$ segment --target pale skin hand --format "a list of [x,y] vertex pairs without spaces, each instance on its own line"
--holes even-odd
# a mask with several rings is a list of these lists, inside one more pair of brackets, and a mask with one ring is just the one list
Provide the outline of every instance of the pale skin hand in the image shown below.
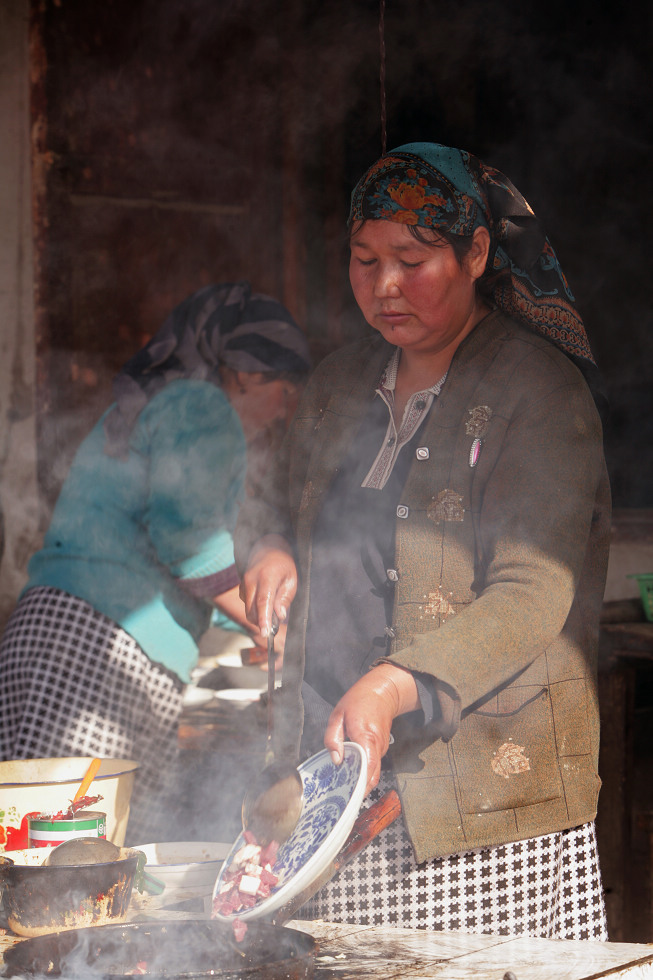
[[417,687],[412,674],[407,670],[388,663],[383,663],[373,668],[357,681],[340,700],[331,714],[323,742],[337,765],[343,759],[343,744],[345,740],[353,741],[360,745],[366,753],[368,766],[366,794],[377,785],[380,777],[382,757],[389,747],[391,723],[398,715],[421,708]]
[[[266,639],[262,636],[257,626],[249,622],[246,615],[245,605],[239,594],[239,585],[214,597],[213,604],[241,627],[242,631],[250,636],[256,647],[263,651],[267,649]],[[283,658],[287,628],[283,623],[275,638],[275,665],[277,669],[281,669]],[[263,670],[267,670],[267,664],[263,661],[260,666]]]
[[[331,714],[323,742],[337,765],[343,759],[343,741],[348,740],[359,743],[367,755],[368,767],[367,793],[379,783],[382,758],[389,746],[392,721],[396,716],[421,708],[416,684],[410,671],[384,662],[375,667],[358,680],[339,701]],[[250,622],[258,624],[261,635],[267,637],[273,608],[281,622],[285,622],[297,589],[297,572],[292,552],[285,538],[278,535],[268,535],[261,539],[251,552],[248,568],[241,581],[240,592]]]
[[297,571],[292,551],[286,539],[279,535],[270,534],[260,539],[252,550],[248,567],[243,576],[240,587],[240,596],[245,604],[247,618],[251,624],[257,625],[262,637],[267,639],[273,610],[278,617],[281,624],[287,621],[289,609],[297,590]]
[[234,587],[214,597],[213,603],[217,608],[240,626],[244,632],[248,633],[257,646],[265,646],[264,642],[261,637],[258,628],[247,620],[245,608],[244,604],[239,594],[239,585]]

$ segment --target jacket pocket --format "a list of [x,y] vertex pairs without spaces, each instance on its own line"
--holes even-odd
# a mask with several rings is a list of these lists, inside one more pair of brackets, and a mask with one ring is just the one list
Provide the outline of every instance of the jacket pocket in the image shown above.
[[462,809],[465,813],[487,812],[515,808],[558,798],[564,793],[558,767],[552,712],[548,689],[540,686],[508,687],[478,710],[472,712],[462,720],[459,731],[451,742]]

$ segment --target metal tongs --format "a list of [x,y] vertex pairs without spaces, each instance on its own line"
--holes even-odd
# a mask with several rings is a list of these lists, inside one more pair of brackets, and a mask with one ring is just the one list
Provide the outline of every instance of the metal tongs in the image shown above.
[[268,686],[267,693],[267,736],[263,770],[254,780],[247,791],[242,804],[242,826],[254,835],[258,844],[264,846],[272,841],[282,843],[290,837],[301,815],[304,796],[302,778],[294,764],[287,762],[275,762],[273,746],[273,702],[275,686],[275,662],[274,639],[279,629],[279,619],[273,611],[267,643]]

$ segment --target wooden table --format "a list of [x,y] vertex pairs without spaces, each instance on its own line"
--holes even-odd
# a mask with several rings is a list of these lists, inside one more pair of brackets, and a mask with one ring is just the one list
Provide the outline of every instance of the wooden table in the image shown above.
[[[653,980],[653,945],[560,941],[429,932],[422,930],[351,926],[317,921],[294,920],[287,925],[314,936],[319,946],[314,980],[502,980],[509,971],[519,980],[598,980],[602,978],[638,980]],[[0,969],[4,950],[22,940],[4,935],[0,940]],[[152,912],[151,918],[188,918],[182,913]]]

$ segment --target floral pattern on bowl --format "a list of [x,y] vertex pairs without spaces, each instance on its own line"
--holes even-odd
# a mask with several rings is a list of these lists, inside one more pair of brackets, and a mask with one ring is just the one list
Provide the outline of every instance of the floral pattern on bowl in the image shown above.
[[[277,911],[303,890],[324,871],[345,844],[360,809],[367,779],[367,767],[365,753],[356,743],[345,742],[343,763],[339,766],[334,765],[327,750],[317,753],[299,766],[304,788],[304,803],[301,817],[292,835],[280,848],[274,868],[278,881],[270,896],[260,901],[253,907],[228,916],[216,914],[216,918],[228,921],[235,919],[250,920]],[[214,887],[214,897],[222,884],[222,873],[228,869],[235,855],[245,841],[242,833],[232,847]]]

